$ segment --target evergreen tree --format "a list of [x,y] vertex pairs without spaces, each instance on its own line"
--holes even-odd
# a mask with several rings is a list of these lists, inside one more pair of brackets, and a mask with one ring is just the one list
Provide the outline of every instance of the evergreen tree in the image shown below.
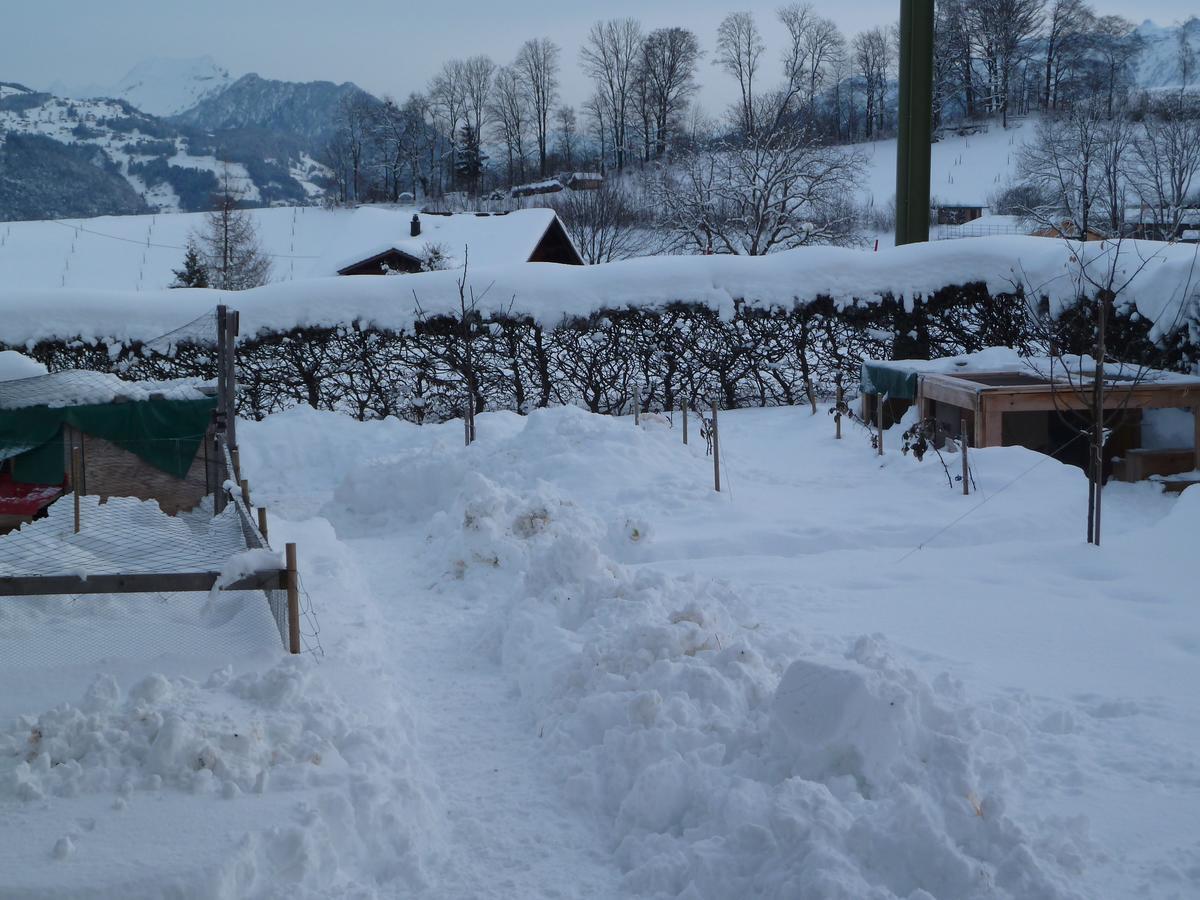
[[206,288],[210,286],[207,271],[199,249],[194,240],[189,240],[182,269],[174,270],[175,280],[171,285],[172,288]]
[[470,192],[477,193],[479,181],[488,156],[482,149],[478,133],[467,123],[460,128],[460,136],[455,155],[455,173],[461,185]]
[[212,287],[227,290],[243,290],[263,285],[269,280],[271,265],[269,257],[262,248],[254,221],[247,210],[240,206],[240,192],[231,184],[227,169],[222,179],[222,191],[213,198],[213,210],[208,213],[205,231],[199,238],[202,246],[205,266]]

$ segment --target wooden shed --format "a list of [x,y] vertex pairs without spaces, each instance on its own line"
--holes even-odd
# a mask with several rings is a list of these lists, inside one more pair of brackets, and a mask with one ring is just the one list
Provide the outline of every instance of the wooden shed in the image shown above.
[[169,515],[193,508],[213,489],[213,469],[206,457],[214,427],[215,390],[188,384],[127,382],[107,373],[73,370],[0,383],[0,534],[36,517],[44,507],[69,490],[105,498],[120,496],[156,501]]
[[[935,419],[947,435],[960,438],[964,421],[970,447],[1023,446],[1080,466],[1086,463],[1086,441],[1074,440],[1080,429],[1067,421],[1068,415],[1083,422],[1089,415],[1094,371],[1067,368],[1062,360],[1041,358],[998,360],[986,351],[980,355],[938,360],[863,361],[862,368],[863,416],[874,422],[882,399],[884,425],[897,421],[914,404],[922,419]],[[1164,371],[1136,369],[1118,364],[1105,368],[1104,407],[1114,415],[1104,453],[1105,475],[1136,481],[1152,475],[1169,476],[1200,469],[1200,378]],[[1187,409],[1192,415],[1190,442],[1170,447],[1145,447],[1142,438],[1143,414],[1155,409]]]

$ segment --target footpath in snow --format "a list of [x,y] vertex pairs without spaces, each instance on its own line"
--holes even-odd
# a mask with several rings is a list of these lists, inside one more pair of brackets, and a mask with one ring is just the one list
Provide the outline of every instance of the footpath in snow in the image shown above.
[[244,463],[272,517],[272,540],[300,543],[303,581],[320,620],[326,657],[278,661],[273,647],[235,659],[163,657],[24,671],[42,687],[2,699],[0,762],[0,870],[0,896],[175,895],[186,897],[282,896],[553,897],[1003,898],[1188,897],[1200,893],[1200,721],[1190,689],[1200,680],[1200,622],[1190,570],[1200,514],[1200,491],[1167,498],[1150,485],[1114,485],[1105,492],[1106,545],[1084,545],[1082,473],[1015,447],[973,453],[978,493],[964,499],[935,458],[903,458],[895,431],[881,460],[853,426],[835,443],[830,418],[793,408],[722,413],[723,494],[711,491],[711,462],[663,419],[608,419],[571,408],[479,417],[479,442],[463,449],[460,423],[423,427],[297,409],[240,427]]

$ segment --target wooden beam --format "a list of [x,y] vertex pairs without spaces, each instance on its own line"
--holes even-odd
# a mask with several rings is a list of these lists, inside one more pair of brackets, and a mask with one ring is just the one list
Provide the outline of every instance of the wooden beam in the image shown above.
[[[197,572],[193,573],[153,573],[81,576],[73,575],[0,576],[0,596],[79,595],[92,594],[206,592],[212,589],[219,577],[218,572]],[[287,589],[287,572],[273,570],[249,575],[226,586],[221,590],[258,590]]]

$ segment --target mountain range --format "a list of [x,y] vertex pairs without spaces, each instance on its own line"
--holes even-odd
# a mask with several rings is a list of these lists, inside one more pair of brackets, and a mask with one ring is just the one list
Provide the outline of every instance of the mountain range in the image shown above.
[[208,57],[188,60],[151,59],[138,64],[116,85],[73,88],[58,84],[43,92],[15,82],[0,82],[0,220],[202,210],[210,207],[212,195],[227,178],[248,205],[304,204],[320,201],[330,173],[317,161],[331,134],[340,103],[359,94],[373,103],[380,102],[352,83],[276,81],[249,74],[236,78]]

